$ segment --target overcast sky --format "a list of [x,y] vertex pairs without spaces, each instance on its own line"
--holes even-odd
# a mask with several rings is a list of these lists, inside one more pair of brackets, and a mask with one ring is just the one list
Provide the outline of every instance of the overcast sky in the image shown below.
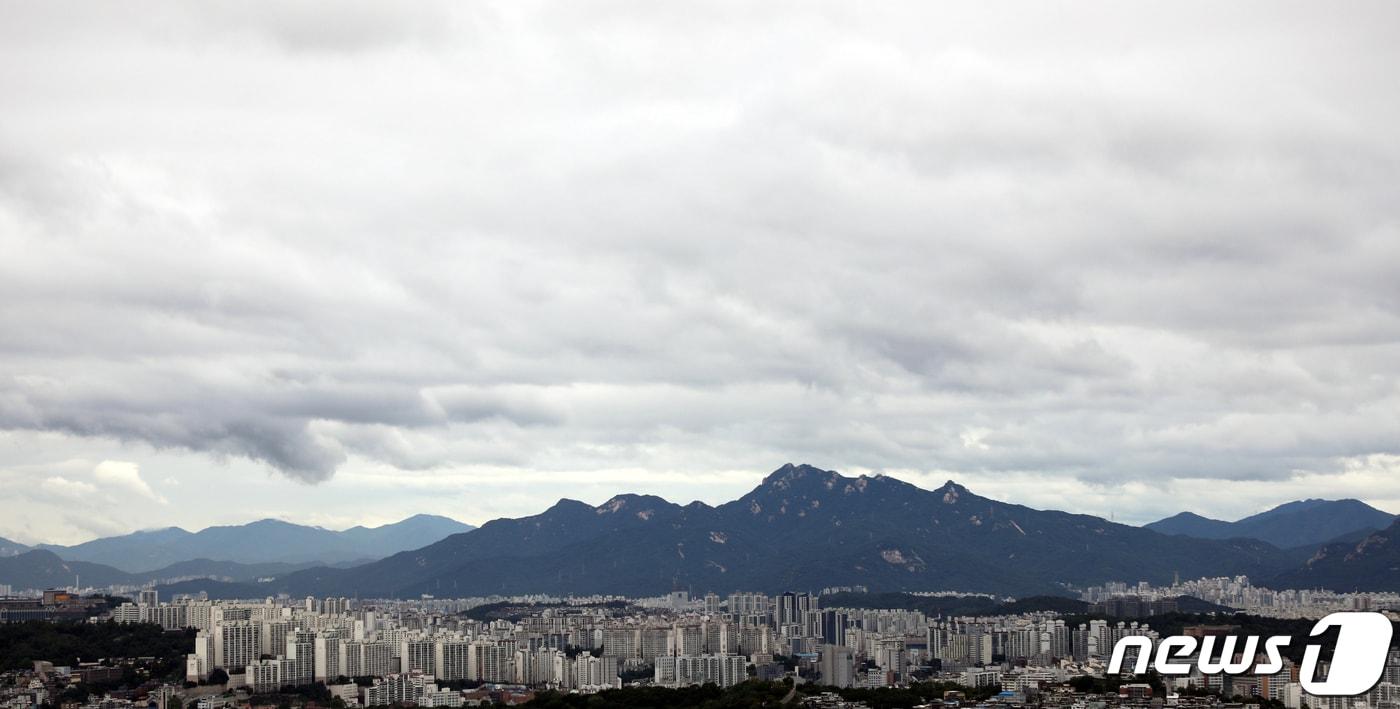
[[271,516],[337,528],[431,512],[473,523],[538,512],[564,495],[597,504],[624,490],[716,503],[735,498],[789,460],[853,474],[883,472],[932,488],[950,477],[989,497],[1144,522],[1186,509],[1231,520],[1297,497],[1356,497],[1400,513],[1400,4],[1390,3],[970,3],[967,14],[928,4],[566,2],[253,4],[4,2],[0,24],[0,537],[62,543],[155,526],[201,527]]

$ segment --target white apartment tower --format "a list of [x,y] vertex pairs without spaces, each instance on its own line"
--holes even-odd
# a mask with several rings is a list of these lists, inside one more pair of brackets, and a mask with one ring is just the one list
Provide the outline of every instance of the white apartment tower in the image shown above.
[[214,667],[222,668],[237,667],[245,667],[257,661],[261,654],[260,634],[261,627],[253,622],[242,620],[216,624],[213,634]]

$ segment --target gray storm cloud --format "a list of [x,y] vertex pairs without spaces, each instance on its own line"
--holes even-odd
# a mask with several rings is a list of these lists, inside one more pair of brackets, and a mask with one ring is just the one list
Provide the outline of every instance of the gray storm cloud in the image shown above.
[[1129,15],[1119,4],[983,5],[964,15],[916,5],[858,14],[850,5],[604,5],[281,4],[262,13],[242,4],[149,3],[120,11],[82,5],[5,3],[0,69],[6,116],[0,143],[0,426],[253,459],[301,481],[324,481],[353,456],[409,471],[484,461],[509,467],[758,468],[791,459],[883,468],[1059,473],[1094,482],[1172,476],[1270,480],[1400,450],[1400,217],[1393,191],[1400,178],[1400,92],[1393,91],[1395,5],[1164,4]]

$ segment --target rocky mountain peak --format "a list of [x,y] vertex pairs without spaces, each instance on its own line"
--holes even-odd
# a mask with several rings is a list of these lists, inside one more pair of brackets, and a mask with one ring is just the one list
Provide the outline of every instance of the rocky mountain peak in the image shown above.
[[954,504],[960,499],[971,494],[968,489],[952,480],[948,480],[941,486],[932,492],[940,496],[945,504]]

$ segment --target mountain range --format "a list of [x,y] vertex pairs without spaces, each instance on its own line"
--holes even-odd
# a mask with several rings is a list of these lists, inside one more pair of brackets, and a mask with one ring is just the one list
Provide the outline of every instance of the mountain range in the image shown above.
[[29,549],[27,546],[11,540],[0,537],[0,558],[18,555]]
[[1261,513],[1232,522],[1211,519],[1191,512],[1185,512],[1145,525],[1149,529],[1171,535],[1182,535],[1205,539],[1249,538],[1268,542],[1281,548],[1311,547],[1338,541],[1356,541],[1380,529],[1389,527],[1397,517],[1354,499],[1330,500],[1308,499],[1287,503]]
[[[425,547],[352,568],[306,568],[254,586],[223,585],[218,592],[230,595],[357,595],[361,597],[461,596],[519,593],[613,593],[644,596],[681,588],[702,591],[812,589],[833,585],[862,584],[881,591],[958,590],[1018,595],[1063,591],[1066,586],[1127,579],[1166,583],[1174,577],[1244,574],[1263,579],[1301,564],[1305,557],[1253,539],[1200,539],[1172,536],[1087,515],[1035,509],[982,497],[951,481],[932,491],[884,475],[851,477],[809,466],[788,464],[766,477],[757,488],[736,500],[714,507],[696,501],[682,506],[654,496],[625,494],[596,506],[565,498],[534,517],[492,520],[469,534],[455,534]],[[193,582],[170,588],[181,591],[202,590]]]
[[596,506],[565,498],[535,516],[492,520],[477,530],[446,518],[421,515],[396,524],[337,532],[271,520],[192,533],[178,528],[147,531],[65,547],[27,547],[0,540],[0,582],[20,588],[69,585],[79,575],[84,585],[163,583],[165,593],[206,591],[213,597],[260,597],[277,593],[371,597],[456,596],[526,593],[654,595],[678,588],[702,591],[810,589],[859,584],[882,591],[959,590],[1025,596],[1115,580],[1169,582],[1172,578],[1244,574],[1269,587],[1400,590],[1400,529],[1391,515],[1354,500],[1302,500],[1232,523],[1185,513],[1138,528],[1092,516],[1036,509],[981,497],[952,481],[930,491],[884,475],[851,477],[806,465],[786,465],[772,473],[747,495],[715,507],[696,501],[683,506],[649,495],[622,494]]
[[372,528],[359,526],[339,532],[274,520],[263,520],[243,525],[211,527],[196,533],[177,528],[142,531],[115,537],[102,538],[74,546],[42,545],[30,547],[0,538],[0,583],[20,590],[77,585],[99,587],[118,585],[137,586],[196,578],[233,582],[254,582],[314,566],[338,567],[362,563],[405,550],[420,548],[452,534],[470,531],[475,528],[445,517],[418,515],[395,523]]
[[160,569],[146,572],[127,572],[105,564],[83,561],[67,561],[47,549],[31,549],[12,556],[0,557],[0,582],[18,589],[36,589],[75,586],[84,587],[145,586],[196,578],[207,580],[219,579],[244,582],[255,582],[259,579],[281,575],[319,564],[313,563],[294,564],[277,562],[252,564],[204,559],[182,561]]
[[1322,546],[1301,568],[1280,575],[1275,581],[1281,587],[1312,588],[1327,588],[1339,591],[1400,591],[1400,520],[1396,520],[1384,529],[1368,534],[1358,541],[1333,543]]
[[400,551],[422,547],[452,534],[468,531],[474,528],[446,517],[422,514],[394,523],[371,528],[361,526],[339,531],[269,519],[238,525],[209,527],[194,533],[177,527],[140,531],[125,535],[102,538],[71,546],[40,544],[33,548],[52,551],[65,561],[101,563],[131,573],[160,570],[182,561],[211,559],[249,564],[277,563],[304,564],[311,562],[330,564],[378,559]]

